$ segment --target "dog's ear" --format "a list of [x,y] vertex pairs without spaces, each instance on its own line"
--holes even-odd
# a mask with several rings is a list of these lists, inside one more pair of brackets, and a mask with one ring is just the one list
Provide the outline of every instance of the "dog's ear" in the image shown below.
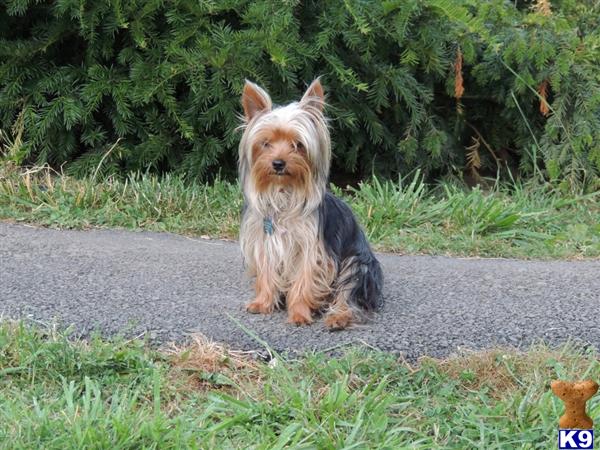
[[306,91],[301,100],[300,103],[301,106],[306,106],[318,109],[318,110],[322,112],[325,104],[324,91],[319,78],[316,78],[311,84]]
[[250,121],[254,116],[263,111],[270,111],[272,107],[272,102],[267,92],[257,85],[247,80],[246,80],[242,96],[242,104],[246,121]]

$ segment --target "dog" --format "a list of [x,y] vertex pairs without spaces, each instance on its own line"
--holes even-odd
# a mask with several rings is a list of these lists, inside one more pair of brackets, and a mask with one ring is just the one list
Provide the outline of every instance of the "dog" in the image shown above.
[[241,128],[243,132],[239,147],[239,176],[244,199],[240,232],[240,243],[245,265],[250,276],[255,278],[256,298],[245,307],[251,313],[269,314],[282,305],[287,307],[288,322],[297,325],[311,324],[317,314],[323,314],[325,323],[331,330],[338,330],[363,321],[383,304],[382,288],[383,280],[381,268],[350,208],[327,190],[331,158],[331,144],[327,121],[323,113],[325,105],[324,90],[317,78],[308,88],[299,102],[275,107],[266,91],[250,81],[246,81],[241,99],[244,113]]

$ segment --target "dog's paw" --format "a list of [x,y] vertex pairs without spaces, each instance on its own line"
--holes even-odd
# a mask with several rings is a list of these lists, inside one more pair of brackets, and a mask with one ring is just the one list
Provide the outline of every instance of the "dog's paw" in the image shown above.
[[274,304],[265,302],[257,299],[246,305],[246,310],[253,314],[269,314],[273,312],[274,308]]
[[302,308],[302,309],[298,308],[298,309],[288,311],[288,323],[290,323],[299,326],[304,325],[308,325],[312,323],[312,318],[310,310],[307,307],[306,309]]
[[352,315],[349,311],[345,312],[347,311],[339,313],[332,313],[328,314],[325,318],[325,323],[327,327],[328,327],[330,331],[335,331],[342,330],[348,327],[352,322]]

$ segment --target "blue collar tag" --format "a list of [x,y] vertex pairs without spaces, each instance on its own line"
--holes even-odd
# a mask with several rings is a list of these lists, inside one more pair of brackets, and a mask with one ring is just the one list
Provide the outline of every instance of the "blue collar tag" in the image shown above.
[[263,221],[263,226],[264,232],[268,235],[272,235],[273,233],[273,222],[271,218],[264,218]]

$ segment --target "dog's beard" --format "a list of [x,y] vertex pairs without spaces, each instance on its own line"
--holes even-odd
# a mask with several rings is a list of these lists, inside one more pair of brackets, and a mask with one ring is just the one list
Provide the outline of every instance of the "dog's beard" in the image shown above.
[[283,213],[289,213],[303,209],[306,202],[306,194],[304,190],[292,185],[287,184],[283,185],[276,183],[272,183],[263,191],[257,194],[256,198],[258,209],[262,211],[265,215],[271,216]]

